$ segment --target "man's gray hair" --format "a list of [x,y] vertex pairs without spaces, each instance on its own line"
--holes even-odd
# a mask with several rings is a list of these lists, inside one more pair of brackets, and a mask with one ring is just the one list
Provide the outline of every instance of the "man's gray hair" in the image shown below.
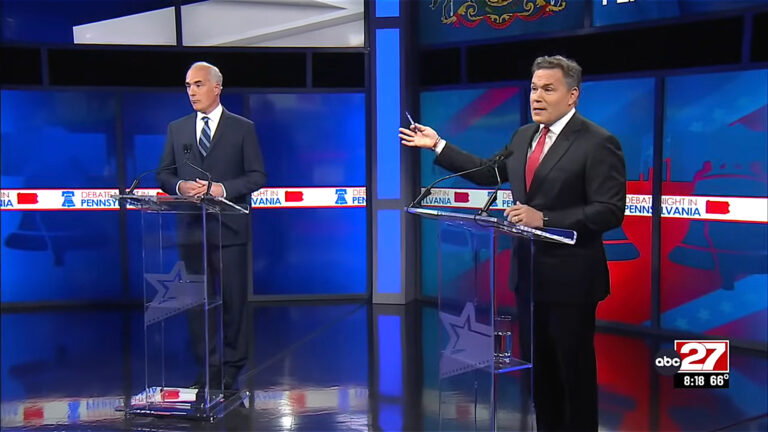
[[223,84],[223,77],[221,73],[217,67],[209,63],[200,61],[195,63],[190,66],[190,70],[196,67],[204,67],[208,68],[211,80],[215,83],[221,85]]
[[532,74],[541,69],[560,69],[563,73],[564,78],[566,83],[570,89],[574,87],[580,89],[582,78],[582,68],[573,60],[557,55],[555,56],[543,56],[536,59],[533,64],[532,69]]

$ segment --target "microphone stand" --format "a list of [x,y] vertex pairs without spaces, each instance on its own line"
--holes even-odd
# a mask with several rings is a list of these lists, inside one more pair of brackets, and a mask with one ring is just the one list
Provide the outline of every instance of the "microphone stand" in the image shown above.
[[[513,152],[510,148],[498,154],[489,161],[480,166],[457,173],[442,177],[436,180],[429,185],[425,189],[407,208],[411,208],[419,206],[424,199],[429,196],[433,187],[437,184],[445,180],[487,168],[490,166],[494,166],[498,182],[500,188],[501,182],[498,170],[498,163],[512,155]],[[495,192],[493,196],[495,197]]]
[[208,180],[206,192],[204,195],[206,197],[211,197],[212,179],[211,174],[189,161],[189,156],[191,148],[190,144],[185,144],[183,149],[185,156],[185,161],[186,163],[200,172],[206,175]]
[[498,182],[496,187],[493,192],[488,198],[478,213],[478,215],[483,216],[489,216],[489,209],[492,204],[496,201],[498,192],[501,186],[501,180],[498,171],[498,160],[496,166],[494,166]]

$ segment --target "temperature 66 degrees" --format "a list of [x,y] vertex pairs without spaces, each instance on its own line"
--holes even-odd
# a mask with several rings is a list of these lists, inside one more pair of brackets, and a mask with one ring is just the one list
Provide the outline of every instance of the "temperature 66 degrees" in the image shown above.
[[705,373],[701,374],[683,373],[677,373],[674,377],[674,388],[729,388],[729,373]]

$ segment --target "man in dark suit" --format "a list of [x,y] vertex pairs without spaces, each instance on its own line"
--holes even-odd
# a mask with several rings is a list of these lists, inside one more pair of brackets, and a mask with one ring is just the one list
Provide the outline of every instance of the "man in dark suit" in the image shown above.
[[[554,227],[576,230],[577,242],[572,246],[535,241],[532,261],[534,397],[538,431],[569,430],[598,430],[597,372],[594,345],[596,307],[609,293],[609,273],[601,234],[622,224],[626,197],[625,163],[619,141],[607,131],[579,115],[575,110],[581,87],[581,67],[573,61],[559,56],[537,58],[533,64],[530,94],[531,114],[534,122],[518,129],[507,146],[499,154],[509,155],[498,167],[501,181],[510,183],[512,194],[517,203],[505,210],[505,216],[512,222],[533,228]],[[495,186],[498,182],[495,169],[489,162],[463,151],[442,139],[432,128],[417,124],[409,129],[399,129],[403,145],[434,149],[437,153],[436,164],[455,172],[487,166],[464,177],[478,185]],[[525,248],[518,248],[518,270],[526,269],[531,259]],[[525,286],[530,272],[519,271],[518,283]]]
[[[185,83],[190,101],[195,112],[169,123],[165,147],[157,177],[161,188],[170,195],[203,196],[210,190],[211,195],[224,198],[246,209],[251,209],[251,194],[265,185],[266,179],[262,156],[253,123],[249,120],[229,112],[221,105],[222,76],[217,67],[201,61],[192,65],[187,73]],[[251,214],[222,214],[219,228],[214,217],[206,228],[209,250],[218,251],[221,244],[221,255],[209,253],[207,260],[209,271],[209,292],[214,291],[213,284],[219,282],[223,304],[223,360],[216,350],[215,337],[218,330],[214,327],[209,328],[210,380],[212,389],[221,386],[229,390],[247,361],[248,346],[244,319],[247,294],[252,276],[249,251],[251,246]],[[202,274],[203,264],[201,221],[200,215],[180,215],[178,219],[181,257],[190,273]],[[198,360],[202,360],[204,353],[203,314],[199,307],[190,314],[190,322]],[[205,374],[201,374],[196,384],[200,385]],[[210,173],[210,186],[206,173]],[[223,362],[223,371],[218,365]]]

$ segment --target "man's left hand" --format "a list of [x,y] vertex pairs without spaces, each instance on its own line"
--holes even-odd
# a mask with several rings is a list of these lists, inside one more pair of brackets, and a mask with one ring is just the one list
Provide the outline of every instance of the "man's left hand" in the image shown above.
[[507,219],[511,222],[521,225],[533,228],[542,228],[544,224],[544,220],[543,213],[529,206],[517,204],[505,209],[504,213]]

